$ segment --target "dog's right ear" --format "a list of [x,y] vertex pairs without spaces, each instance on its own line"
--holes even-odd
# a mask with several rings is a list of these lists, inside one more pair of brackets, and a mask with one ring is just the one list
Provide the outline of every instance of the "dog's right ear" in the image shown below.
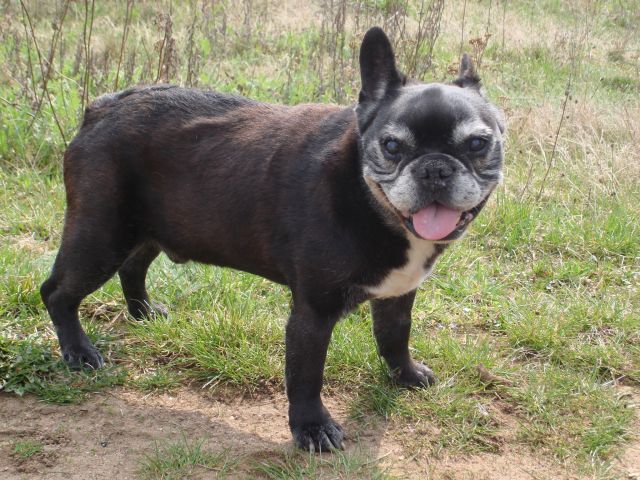
[[379,27],[373,27],[366,32],[360,50],[359,58],[362,84],[359,101],[361,103],[368,100],[378,101],[388,92],[401,86],[403,77],[396,68],[394,53],[390,42],[383,30]]
[[470,57],[467,53],[463,53],[459,69],[458,78],[452,83],[462,88],[473,88],[480,91],[480,78],[477,73],[474,65]]

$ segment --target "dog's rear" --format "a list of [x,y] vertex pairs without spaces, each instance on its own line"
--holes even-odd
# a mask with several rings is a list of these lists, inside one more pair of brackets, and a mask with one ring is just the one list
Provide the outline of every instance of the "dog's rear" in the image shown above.
[[215,118],[253,102],[234,96],[186,90],[171,86],[135,87],[133,89],[100,97],[87,107],[80,131],[70,144],[64,156],[64,176],[67,198],[67,208],[61,246],[50,277],[41,288],[42,297],[56,327],[65,361],[75,367],[86,365],[96,368],[102,366],[103,360],[81,329],[77,314],[78,305],[84,297],[99,287],[118,270],[129,309],[135,317],[164,312],[163,308],[150,302],[144,284],[147,268],[160,251],[159,245],[146,235],[150,231],[146,220],[152,215],[153,199],[141,178],[152,178],[155,171],[149,153],[149,142],[158,136],[167,138],[183,130],[184,125],[201,116]]

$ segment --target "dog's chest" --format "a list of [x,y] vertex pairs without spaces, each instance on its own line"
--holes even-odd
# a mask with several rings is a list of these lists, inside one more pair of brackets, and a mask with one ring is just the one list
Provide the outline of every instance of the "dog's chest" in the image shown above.
[[436,257],[439,255],[440,251],[436,245],[430,242],[411,239],[410,247],[407,253],[408,261],[404,266],[391,270],[382,281],[378,285],[366,287],[367,292],[375,298],[381,298],[401,296],[417,288],[429,274]]

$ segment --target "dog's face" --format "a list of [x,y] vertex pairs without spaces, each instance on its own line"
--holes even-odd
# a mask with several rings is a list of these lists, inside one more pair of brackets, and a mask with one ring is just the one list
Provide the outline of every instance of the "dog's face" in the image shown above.
[[356,111],[361,138],[362,170],[367,184],[391,220],[423,240],[446,242],[461,237],[470,221],[476,216],[502,177],[504,120],[500,110],[488,102],[481,92],[479,80],[468,57],[463,55],[458,79],[449,84],[424,84],[409,82],[397,71],[391,45],[382,30],[373,27],[365,36],[360,53],[362,89]]

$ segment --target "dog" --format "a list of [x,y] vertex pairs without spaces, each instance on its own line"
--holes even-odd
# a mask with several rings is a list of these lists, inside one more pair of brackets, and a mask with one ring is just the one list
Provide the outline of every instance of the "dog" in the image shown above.
[[285,382],[289,405],[289,424],[295,443],[302,449],[321,451],[343,448],[344,432],[322,403],[323,369],[333,327],[340,318],[365,300],[371,302],[374,333],[380,355],[384,358],[396,383],[406,387],[426,387],[437,381],[430,368],[412,359],[409,350],[411,311],[417,289],[447,245],[461,237],[502,178],[504,122],[502,112],[485,98],[472,62],[465,53],[462,58],[458,77],[450,83],[425,84],[410,80],[397,70],[391,42],[379,27],[367,30],[360,49],[361,89],[356,107],[310,104],[287,106],[262,103],[238,96],[163,85],[135,88],[97,98],[86,110],[81,128],[64,154],[64,176],[67,204],[62,241],[50,277],[42,284],[41,295],[55,327],[64,361],[72,367],[103,367],[103,358],[86,336],[78,319],[80,301],[118,272],[130,315],[138,319],[167,312],[149,299],[144,283],[148,267],[161,251],[177,262],[193,261],[251,272],[291,288],[292,308],[286,327]]

